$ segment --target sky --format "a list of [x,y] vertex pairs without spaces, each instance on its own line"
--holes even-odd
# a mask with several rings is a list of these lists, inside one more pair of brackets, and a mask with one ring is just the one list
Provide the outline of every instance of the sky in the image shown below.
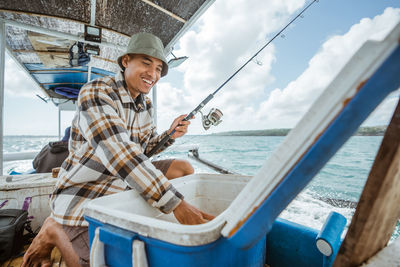
[[[219,108],[224,114],[222,123],[206,131],[202,128],[199,114],[191,123],[189,134],[206,134],[224,131],[287,128],[293,128],[313,102],[360,46],[368,39],[378,40],[400,21],[400,0],[321,0],[312,5],[305,14],[289,27],[226,85],[214,97],[203,110],[206,114],[212,108]],[[170,70],[168,75],[160,80],[157,86],[158,98],[158,132],[166,130],[177,115],[188,113],[206,97],[214,91],[311,1],[299,0],[216,0],[189,31],[180,39],[173,52],[177,56],[189,56],[188,60],[180,66]],[[30,134],[35,135],[58,135],[58,112],[53,104],[45,103],[35,96],[41,93],[25,74],[18,68],[10,57],[6,55],[5,94],[5,112],[4,135]],[[388,97],[366,121],[363,126],[387,125],[399,97],[399,90]],[[73,112],[62,112],[62,129],[71,123]]]

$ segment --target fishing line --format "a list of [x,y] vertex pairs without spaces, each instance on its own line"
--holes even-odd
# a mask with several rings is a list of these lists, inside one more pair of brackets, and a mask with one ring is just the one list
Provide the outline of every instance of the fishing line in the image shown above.
[[[302,17],[303,13],[312,5],[316,2],[319,2],[319,0],[314,0],[309,4],[296,16],[288,23],[263,46],[246,62],[237,70],[223,83],[211,94],[208,96],[193,110],[182,120],[187,121],[191,119],[213,98],[215,94],[219,91],[251,61],[277,37],[288,27],[296,20],[300,17]],[[151,151],[146,154],[147,157],[151,157],[155,153],[167,142],[176,131],[176,127],[172,132],[164,137]]]

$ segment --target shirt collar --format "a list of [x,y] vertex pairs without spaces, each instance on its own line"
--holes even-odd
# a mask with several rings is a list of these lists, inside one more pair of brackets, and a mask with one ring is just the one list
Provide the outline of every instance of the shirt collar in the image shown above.
[[139,94],[137,98],[135,99],[132,98],[127,87],[124,77],[123,72],[122,73],[121,71],[116,74],[115,78],[118,88],[122,103],[132,103],[135,111],[140,111],[144,110],[146,105],[145,103],[143,94]]
[[131,97],[129,93],[125,82],[124,77],[122,72],[118,72],[115,76],[116,83],[118,87],[118,91],[121,98],[121,101],[124,103],[128,103],[133,102]]

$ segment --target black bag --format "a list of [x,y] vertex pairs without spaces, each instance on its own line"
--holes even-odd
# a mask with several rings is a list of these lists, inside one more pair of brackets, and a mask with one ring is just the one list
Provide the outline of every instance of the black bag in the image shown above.
[[24,245],[24,241],[23,234],[25,226],[27,222],[28,212],[24,210],[18,209],[1,209],[0,212],[0,262],[4,261],[19,253]]

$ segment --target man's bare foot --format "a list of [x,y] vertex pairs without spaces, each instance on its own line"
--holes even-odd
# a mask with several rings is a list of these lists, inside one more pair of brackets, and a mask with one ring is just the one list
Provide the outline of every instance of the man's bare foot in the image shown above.
[[63,231],[62,226],[53,219],[48,217],[44,222],[37,236],[33,240],[30,246],[26,252],[24,256],[23,261],[21,267],[36,266],[51,266],[50,258],[52,249],[55,247],[55,239],[59,230]]

